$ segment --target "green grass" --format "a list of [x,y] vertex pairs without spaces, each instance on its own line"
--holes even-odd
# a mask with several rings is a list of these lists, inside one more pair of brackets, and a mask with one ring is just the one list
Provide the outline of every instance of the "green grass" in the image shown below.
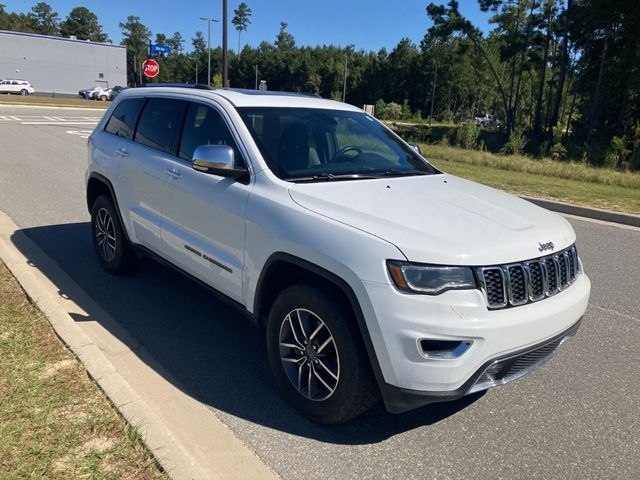
[[110,101],[103,102],[83,99],[79,97],[75,98],[71,97],[56,97],[34,96],[6,95],[0,95],[0,105],[6,104],[13,105],[51,106],[64,107],[79,107],[99,109],[106,109],[110,105]]
[[424,154],[429,158],[436,160],[444,160],[469,165],[486,166],[495,169],[534,174],[549,177],[554,177],[604,185],[608,185],[640,189],[640,173],[621,172],[606,168],[596,168],[580,163],[542,159],[538,160],[523,156],[511,155],[501,155],[475,150],[469,150],[443,145],[432,144],[428,145],[421,145]]
[[622,173],[609,170],[592,168],[577,164],[555,162],[550,160],[538,161],[520,157],[498,155],[437,145],[421,145],[424,155],[436,166],[446,172],[520,195],[552,199],[587,206],[636,214],[640,214],[640,175]]
[[149,451],[144,446],[137,431],[128,425],[99,388],[88,376],[77,358],[63,346],[43,314],[32,305],[4,265],[0,262],[0,478],[66,479],[75,478],[108,479],[137,479],[166,478]]

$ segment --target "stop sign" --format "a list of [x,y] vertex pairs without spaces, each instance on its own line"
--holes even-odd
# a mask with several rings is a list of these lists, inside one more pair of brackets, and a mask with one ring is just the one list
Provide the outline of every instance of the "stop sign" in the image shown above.
[[143,63],[142,67],[145,75],[149,78],[155,77],[159,74],[160,68],[158,62],[153,59],[146,59]]

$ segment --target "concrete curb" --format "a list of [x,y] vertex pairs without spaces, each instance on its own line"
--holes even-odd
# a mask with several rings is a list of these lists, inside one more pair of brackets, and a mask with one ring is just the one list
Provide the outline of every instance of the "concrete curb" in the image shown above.
[[37,104],[31,104],[27,105],[23,104],[0,103],[0,108],[5,107],[15,108],[34,109],[38,109],[45,108],[49,109],[66,110],[80,110],[100,112],[104,113],[107,109],[107,107],[87,107],[68,105]]
[[625,225],[640,227],[640,216],[631,214],[616,212],[594,208],[581,206],[545,199],[524,196],[520,196],[525,200],[529,201],[539,206],[556,212],[588,218]]
[[[0,258],[7,266],[29,297],[46,315],[58,336],[81,360],[87,371],[129,423],[138,429],[144,442],[170,478],[178,480],[205,479],[279,479],[277,475],[271,470],[219,420],[209,408],[186,394],[182,388],[133,341],[129,340],[126,333],[92,299],[26,236],[4,212],[0,211]],[[71,299],[80,299],[86,310]],[[81,317],[83,322],[76,322],[73,317]],[[41,271],[49,272],[48,278]]]

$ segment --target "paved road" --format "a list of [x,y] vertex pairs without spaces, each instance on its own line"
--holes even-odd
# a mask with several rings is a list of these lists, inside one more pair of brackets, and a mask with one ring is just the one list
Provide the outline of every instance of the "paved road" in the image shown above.
[[[83,136],[67,132],[88,127],[65,124],[27,124],[2,117],[26,115],[26,110],[0,109],[0,209],[4,210],[79,284],[175,378],[186,392],[209,406],[249,447],[286,479],[411,478],[638,478],[640,467],[640,299],[640,230],[570,219],[578,235],[582,258],[593,283],[591,303],[579,334],[546,367],[510,385],[452,403],[431,406],[399,416],[389,415],[380,407],[350,424],[331,428],[319,427],[300,417],[280,399],[270,378],[261,336],[239,314],[190,281],[150,261],[142,270],[128,277],[114,278],[100,271],[91,249],[83,189],[86,150]],[[53,110],[29,111],[29,115],[61,116]]]

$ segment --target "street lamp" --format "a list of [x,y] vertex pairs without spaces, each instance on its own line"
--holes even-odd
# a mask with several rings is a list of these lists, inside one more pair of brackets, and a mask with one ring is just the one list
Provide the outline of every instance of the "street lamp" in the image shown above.
[[229,88],[228,79],[228,62],[227,39],[227,34],[228,20],[227,15],[228,9],[227,0],[223,0],[223,20],[222,31],[223,35],[222,44],[222,88]]
[[211,22],[218,22],[220,21],[216,19],[212,19],[208,17],[200,17],[201,20],[204,20],[208,22],[208,35],[207,39],[208,61],[208,80],[207,85],[210,86],[211,82],[211,53],[210,42],[211,26]]
[[349,54],[345,53],[344,75],[343,92],[342,101],[345,102],[346,98],[346,85],[347,81],[348,65],[348,55]]

